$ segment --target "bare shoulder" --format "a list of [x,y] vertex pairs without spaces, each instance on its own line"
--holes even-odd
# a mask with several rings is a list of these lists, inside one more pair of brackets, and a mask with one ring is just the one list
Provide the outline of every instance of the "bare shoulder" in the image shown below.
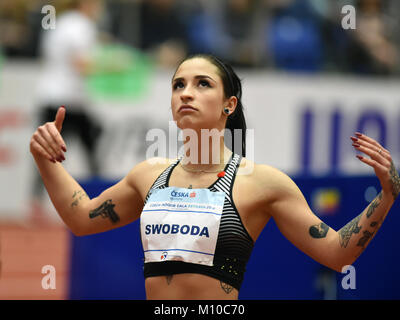
[[126,176],[127,182],[144,196],[145,196],[153,183],[158,176],[171,164],[177,160],[175,159],[166,158],[158,157],[153,157],[140,162],[134,166]]
[[239,168],[238,174],[243,176],[244,180],[250,181],[262,189],[281,193],[284,192],[288,192],[292,191],[296,192],[298,188],[292,179],[284,172],[272,166],[265,164],[258,164],[248,159],[243,158]]

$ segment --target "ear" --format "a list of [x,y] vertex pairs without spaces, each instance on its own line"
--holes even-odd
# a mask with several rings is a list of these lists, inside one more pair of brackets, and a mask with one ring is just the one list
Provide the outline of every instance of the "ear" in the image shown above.
[[229,115],[233,113],[235,111],[237,104],[238,100],[236,96],[231,96],[231,97],[225,100],[224,103],[223,109],[228,108],[229,110]]

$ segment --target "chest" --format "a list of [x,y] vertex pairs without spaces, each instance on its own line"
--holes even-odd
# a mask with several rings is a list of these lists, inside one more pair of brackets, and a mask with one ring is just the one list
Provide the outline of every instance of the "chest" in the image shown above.
[[255,180],[248,176],[237,174],[233,180],[219,178],[215,173],[199,175],[188,175],[176,173],[171,175],[167,185],[170,186],[195,189],[208,188],[218,183],[219,185],[223,184],[229,191],[234,206],[237,210],[243,225],[253,240],[256,240],[270,218],[265,209],[265,195],[257,186]]

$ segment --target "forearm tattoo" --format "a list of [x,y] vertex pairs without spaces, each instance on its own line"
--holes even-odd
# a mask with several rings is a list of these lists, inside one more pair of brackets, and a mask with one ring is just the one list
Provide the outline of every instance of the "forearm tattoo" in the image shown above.
[[381,191],[377,196],[371,203],[369,206],[366,214],[367,218],[370,218],[371,216],[379,205],[381,201],[383,193]]
[[329,230],[329,226],[322,222],[320,224],[314,225],[309,228],[309,234],[314,238],[325,238]]
[[361,214],[355,218],[343,227],[338,231],[340,244],[342,247],[346,248],[349,242],[352,235],[354,234],[358,234],[361,229],[361,226],[357,226],[362,216],[362,214]]
[[392,187],[392,194],[395,201],[400,192],[400,180],[399,175],[394,165],[393,161],[391,162],[390,175],[390,179]]
[[102,216],[105,220],[105,218],[109,218],[113,223],[117,223],[120,219],[116,212],[114,210],[115,204],[113,204],[111,199],[105,201],[102,205],[95,209],[91,211],[90,212],[88,217],[92,219],[97,217],[98,216]]
[[72,196],[73,201],[70,206],[73,208],[77,206],[78,206],[80,200],[81,201],[83,199],[89,199],[88,195],[82,190],[77,190],[76,192],[75,190]]
[[[363,214],[362,212],[360,215],[355,218],[341,229],[338,231],[340,244],[342,247],[346,248],[349,242],[352,235],[360,233],[362,226],[359,226],[358,224]],[[373,221],[368,225],[375,229],[371,230],[363,230],[362,235],[358,241],[356,246],[360,246],[364,250],[366,246],[369,241],[374,235],[376,231],[379,227],[381,221]],[[382,192],[380,192],[376,198],[372,201],[368,207],[366,214],[367,219],[369,219],[380,205],[382,197]]]

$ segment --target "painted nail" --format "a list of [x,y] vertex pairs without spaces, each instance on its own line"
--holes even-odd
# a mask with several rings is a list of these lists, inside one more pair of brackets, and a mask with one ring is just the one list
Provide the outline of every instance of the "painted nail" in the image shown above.
[[63,105],[60,107],[65,109],[65,106]]
[[350,139],[355,142],[359,140],[358,139],[354,137],[351,136]]
[[355,156],[360,160],[364,159],[363,158],[362,156],[358,155]]
[[66,146],[64,145],[61,146],[61,147],[64,152],[67,152]]
[[360,147],[360,145],[359,144],[353,143],[352,146],[356,147]]
[[363,135],[362,134],[358,132],[355,132],[355,135],[359,137]]

